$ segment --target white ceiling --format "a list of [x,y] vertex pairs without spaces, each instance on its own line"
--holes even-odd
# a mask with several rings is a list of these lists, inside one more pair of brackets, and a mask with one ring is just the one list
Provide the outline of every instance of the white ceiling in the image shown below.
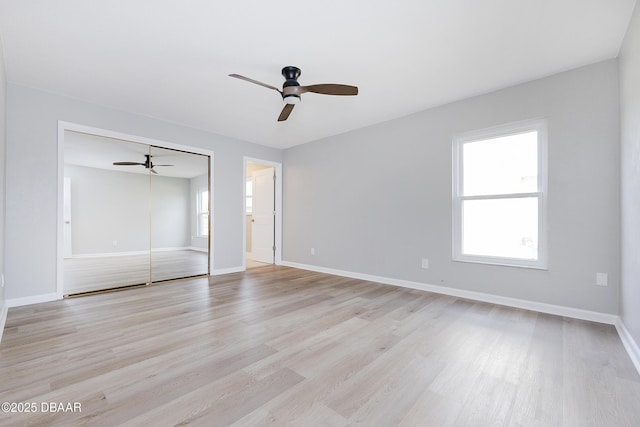
[[[409,114],[435,106],[617,56],[636,0],[336,0],[314,1],[255,0],[233,1],[207,0],[4,0],[0,2],[0,34],[3,40],[8,81],[260,144],[285,148]],[[357,85],[361,93],[355,97],[336,97],[307,93],[286,122],[276,122],[283,103],[277,92],[227,76],[235,72],[276,86],[282,86],[281,68],[287,64],[302,68],[301,84],[338,83]]]

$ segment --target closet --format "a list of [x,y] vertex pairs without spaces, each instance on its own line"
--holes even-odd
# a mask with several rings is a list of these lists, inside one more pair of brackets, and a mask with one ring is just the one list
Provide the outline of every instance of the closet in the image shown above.
[[65,130],[64,139],[64,230],[63,293],[67,296],[134,286],[144,286],[166,281],[209,274],[210,257],[210,156],[100,136]]

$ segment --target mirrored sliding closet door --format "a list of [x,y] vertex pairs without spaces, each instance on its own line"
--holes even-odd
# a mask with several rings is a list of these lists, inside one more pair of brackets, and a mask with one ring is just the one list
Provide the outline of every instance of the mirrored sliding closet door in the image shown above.
[[146,285],[182,278],[209,274],[209,236],[210,160],[209,156],[65,130],[64,151],[64,179],[63,228],[64,232],[63,293],[68,296]]

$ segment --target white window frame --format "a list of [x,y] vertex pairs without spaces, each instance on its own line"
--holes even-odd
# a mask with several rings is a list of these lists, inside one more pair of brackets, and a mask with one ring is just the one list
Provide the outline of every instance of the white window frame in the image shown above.
[[[454,137],[453,142],[453,198],[452,214],[453,228],[453,260],[457,261],[497,265],[541,269],[547,269],[547,162],[547,122],[543,119],[531,120],[507,124],[495,127],[468,132]],[[462,253],[463,231],[462,220],[462,206],[464,200],[490,200],[519,198],[538,197],[538,259],[534,260],[515,258],[472,255]],[[537,191],[525,193],[499,194],[464,196],[463,189],[463,144],[528,132],[537,130],[538,140],[537,148],[538,154],[538,170]]]
[[[206,187],[202,187],[196,190],[196,203],[197,215],[196,222],[197,232],[197,236],[205,238],[208,237],[210,229],[211,229],[209,217],[209,206],[202,206],[202,198],[201,196],[203,192],[208,192],[208,199],[210,198],[209,189]],[[200,216],[207,216],[207,234],[203,233],[200,225],[201,223]]]

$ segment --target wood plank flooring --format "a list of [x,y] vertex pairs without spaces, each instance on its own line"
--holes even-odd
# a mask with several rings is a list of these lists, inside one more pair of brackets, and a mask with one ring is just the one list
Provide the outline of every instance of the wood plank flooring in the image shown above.
[[[10,309],[0,349],[0,402],[34,402],[35,413],[0,413],[1,426],[43,425],[148,426],[194,425],[199,426],[346,426],[637,426],[640,419],[640,379],[612,326],[593,323],[324,274],[268,265],[233,275],[193,279]],[[42,411],[42,403],[79,403],[82,412]]]

